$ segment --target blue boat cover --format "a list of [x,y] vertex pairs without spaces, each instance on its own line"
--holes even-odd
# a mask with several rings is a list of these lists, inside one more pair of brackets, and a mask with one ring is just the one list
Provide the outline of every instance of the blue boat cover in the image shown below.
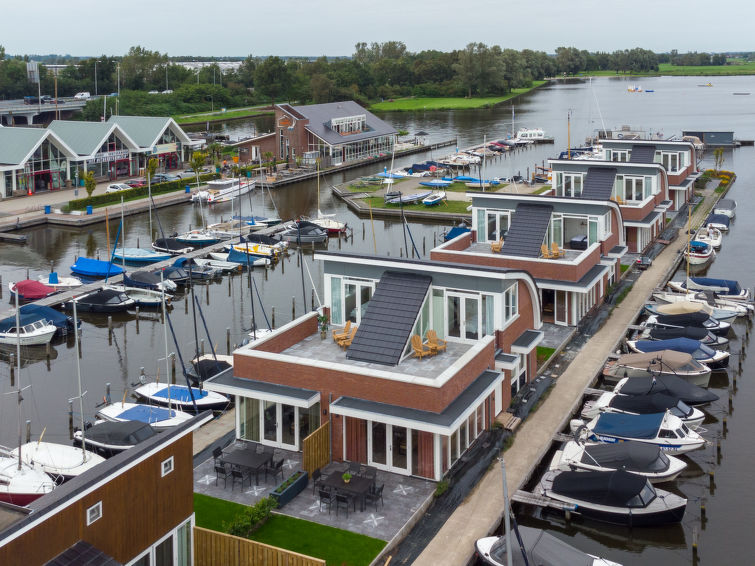
[[656,413],[652,414],[636,415],[617,413],[602,413],[599,417],[593,429],[594,434],[602,434],[627,438],[652,439],[656,437],[661,426],[665,413]]
[[126,420],[134,420],[150,424],[170,419],[176,416],[176,411],[165,408],[146,405],[138,405],[121,412],[118,416],[118,418]]
[[707,253],[709,249],[709,244],[699,241],[693,240],[689,243],[691,252],[696,253]]
[[[21,306],[19,318],[21,327],[22,326],[41,320],[46,320],[58,328],[67,329],[69,324],[69,317],[66,315],[52,308],[44,306],[30,304]],[[16,326],[16,315],[0,320],[0,332],[7,332]]]
[[123,268],[110,262],[101,260],[80,257],[76,261],[70,268],[73,273],[91,277],[102,277],[118,275],[124,272]]
[[721,214],[710,214],[705,222],[706,225],[712,223],[725,225],[727,228],[730,224],[730,219],[728,216]]
[[[189,392],[188,386],[172,385],[170,388],[166,387],[154,393],[154,397],[174,400],[180,402],[191,402],[191,398]],[[192,392],[195,400],[208,396],[208,392],[197,388],[192,388]]]
[[737,280],[731,280],[702,277],[689,277],[693,282],[701,286],[724,287],[728,289],[730,295],[736,295],[740,294],[742,290]]
[[651,352],[655,352],[667,349],[690,354],[697,360],[710,358],[714,355],[714,351],[707,346],[696,340],[681,337],[675,339],[651,341],[647,340],[641,340],[636,342],[636,348],[645,353]]
[[444,238],[445,241],[449,241],[463,234],[471,232],[469,228],[461,226],[456,226],[458,227],[454,227],[447,232]]

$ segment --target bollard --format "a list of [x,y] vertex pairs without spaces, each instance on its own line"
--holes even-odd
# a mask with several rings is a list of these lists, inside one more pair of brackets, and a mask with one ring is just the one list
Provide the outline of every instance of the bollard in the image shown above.
[[297,259],[297,264],[296,264],[298,268],[300,265],[300,258],[301,254],[300,253],[296,255]]
[[722,447],[720,438],[717,439],[716,448],[717,460],[717,464],[720,464],[721,458]]
[[700,511],[701,523],[704,525],[706,518],[706,500],[705,498],[701,498],[700,505]]
[[210,286],[209,282],[205,285],[206,293],[206,305],[209,306],[210,304]]
[[189,293],[186,293],[185,298],[184,296],[185,313],[187,316],[188,312],[188,301]]
[[362,238],[364,241],[365,237],[365,223],[362,223]]
[[271,307],[271,323],[272,329],[275,329],[275,306]]
[[291,320],[293,320],[296,318],[295,313],[295,297],[292,296],[292,316]]
[[0,274],[0,299],[2,299],[2,277]]
[[50,342],[47,342],[45,346],[46,356],[47,360],[48,358],[48,361],[51,355],[51,347]]
[[26,279],[29,280],[30,276],[30,271],[28,267],[26,270]]
[[145,376],[145,369],[142,365],[142,367],[140,367],[140,381],[144,381],[143,380]]
[[26,443],[29,443],[31,439],[31,420],[26,420]]
[[203,356],[204,354],[204,339],[200,339],[200,355]]
[[231,354],[230,343],[230,327],[226,327],[226,336],[227,354],[229,355]]
[[[285,267],[286,261],[282,261],[280,262],[281,268],[281,274],[283,275],[285,272]],[[266,275],[267,277],[267,272]]]
[[433,232],[433,247],[436,247],[436,232]]
[[733,400],[731,390],[729,393],[728,402],[729,410],[729,414],[732,414],[733,412]]
[[[264,278],[266,282],[268,279],[268,272],[271,266],[269,265],[271,264],[267,264],[265,269],[264,272]],[[282,263],[281,265],[283,265]]]
[[231,277],[228,277],[228,295],[230,298],[231,294]]
[[696,526],[693,526],[693,533],[692,548],[693,558],[696,562],[697,559],[698,547],[698,537],[699,539],[697,528]]
[[106,392],[105,397],[104,399],[106,404],[110,404],[111,402],[111,386],[110,382],[106,382]]
[[715,481],[714,476],[715,478],[715,473],[712,469],[709,472],[709,485],[710,493],[713,494],[715,490]]
[[341,238],[339,234],[338,241],[338,245],[339,251],[342,247]]
[[403,248],[400,248],[400,256],[402,259],[403,255]]
[[727,417],[723,417],[723,436],[725,439],[728,431],[727,422]]
[[135,308],[136,320],[135,318],[136,326],[136,333],[139,334],[139,321],[140,307],[137,305]]

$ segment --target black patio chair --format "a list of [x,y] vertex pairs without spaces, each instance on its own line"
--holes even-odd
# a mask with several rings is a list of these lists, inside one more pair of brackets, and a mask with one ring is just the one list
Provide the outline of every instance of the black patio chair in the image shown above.
[[376,482],[377,470],[377,469],[371,466],[366,466],[365,470],[363,473],[363,477],[364,477],[371,480],[372,482],[372,486],[373,488]]
[[370,490],[365,496],[365,503],[370,503],[371,502],[375,504],[375,508],[377,512],[377,505],[378,499],[383,507],[384,506],[383,495],[384,484],[380,485],[380,486]]
[[222,464],[222,454],[223,456],[222,448],[218,446],[218,447],[214,448],[212,452],[212,455],[214,459],[214,463],[216,466]]
[[227,487],[227,478],[229,477],[230,473],[227,466],[221,463],[222,464],[215,464],[214,468],[216,475],[216,485],[217,487],[219,477],[224,477],[224,488]]
[[350,496],[344,493],[336,493],[335,497],[336,505],[337,517],[338,515],[340,507],[344,507],[346,511],[347,517],[348,518],[349,511],[349,507],[352,502]]
[[265,446],[261,444],[257,444],[255,449],[257,454],[263,454],[265,450]]
[[284,459],[282,458],[276,461],[272,461],[266,468],[266,476],[268,470],[272,475],[274,480],[279,473],[283,481],[283,467]]
[[325,478],[322,474],[319,468],[313,472],[311,477],[313,486],[313,496],[315,492],[320,486]]
[[319,501],[320,511],[322,511],[323,504],[327,505],[329,513],[330,515],[331,508],[333,501],[333,494],[329,490],[320,488],[319,491]]
[[361,468],[361,464],[358,462],[349,462],[347,471],[351,474],[355,476],[361,475],[360,474]]
[[246,468],[241,468],[235,467],[231,470],[232,484],[232,490],[234,489],[235,483],[238,480],[241,484],[241,488],[243,488],[244,481],[248,478],[251,487],[251,474],[250,470]]

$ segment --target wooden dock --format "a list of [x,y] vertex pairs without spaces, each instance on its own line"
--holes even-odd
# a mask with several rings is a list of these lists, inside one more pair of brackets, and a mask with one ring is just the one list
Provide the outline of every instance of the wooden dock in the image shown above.
[[548,497],[518,489],[511,497],[512,502],[552,509],[560,511],[566,511],[573,512],[577,509],[576,505],[564,503]]
[[11,242],[9,243],[26,244],[27,239],[26,235],[22,234],[17,234],[9,232],[0,232],[0,241]]

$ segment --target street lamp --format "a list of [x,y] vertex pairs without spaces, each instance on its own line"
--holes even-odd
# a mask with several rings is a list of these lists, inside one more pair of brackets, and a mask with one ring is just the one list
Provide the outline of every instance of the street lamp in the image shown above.
[[97,64],[98,60],[95,60],[94,63],[94,77],[95,95],[96,97],[98,92],[97,85]]

